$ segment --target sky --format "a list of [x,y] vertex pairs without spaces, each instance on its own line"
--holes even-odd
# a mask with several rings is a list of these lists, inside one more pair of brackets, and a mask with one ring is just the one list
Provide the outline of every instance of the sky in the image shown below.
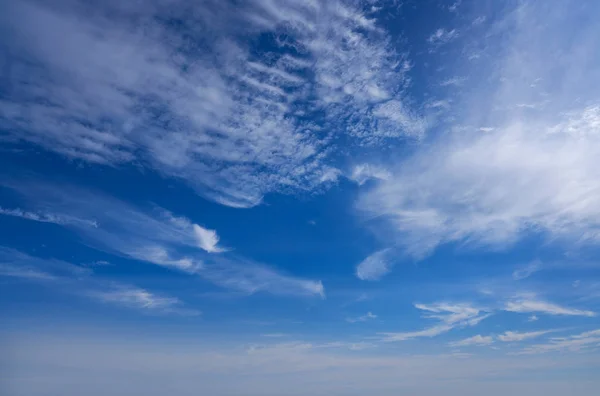
[[600,140],[600,2],[567,0],[327,0],[147,0],[143,1],[23,0],[0,2],[0,349],[0,393],[7,396],[200,395],[230,396],[487,395],[596,395],[600,382]]

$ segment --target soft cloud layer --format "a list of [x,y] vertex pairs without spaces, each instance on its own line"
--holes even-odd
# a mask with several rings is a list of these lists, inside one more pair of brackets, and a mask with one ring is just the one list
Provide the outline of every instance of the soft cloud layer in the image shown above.
[[[579,395],[594,396],[596,381],[573,381],[549,375],[553,370],[591,372],[586,378],[592,379],[599,364],[598,359],[579,356],[564,356],[556,360],[532,356],[512,356],[495,359],[473,356],[467,359],[452,355],[399,354],[392,356],[375,356],[368,352],[308,343],[275,343],[252,348],[202,343],[195,337],[181,337],[159,341],[139,335],[114,339],[105,335],[79,333],[72,337],[57,334],[33,335],[26,332],[9,336],[8,353],[0,355],[0,364],[6,371],[1,384],[15,394],[39,395],[51,393],[75,395],[83,386],[89,396],[141,394],[155,396],[175,386],[179,394],[186,396],[201,394],[243,394],[254,396],[293,395],[361,394],[372,392],[385,396],[413,392],[426,396],[439,395],[442,388],[445,394],[475,396],[484,393],[491,396],[503,396],[516,389],[535,395],[561,396],[573,390]],[[544,381],[528,380],[524,377],[542,376]],[[100,387],[98,377],[112,379]],[[73,377],[73,368],[77,368],[77,375]]]
[[[70,158],[97,164],[119,165],[134,162],[156,170],[164,175],[184,179],[207,198],[232,207],[257,206],[265,193],[317,191],[336,181],[339,171],[327,163],[331,144],[342,135],[350,136],[353,145],[371,144],[391,138],[423,135],[426,123],[403,101],[403,91],[408,83],[405,73],[411,68],[405,54],[396,50],[372,13],[354,2],[272,1],[252,1],[237,5],[211,0],[200,4],[190,1],[130,3],[57,0],[53,6],[35,1],[14,2],[4,7],[0,22],[8,57],[5,90],[0,106],[0,125],[12,140],[26,140]],[[273,38],[260,49],[249,43],[269,34]],[[180,20],[179,29],[163,21]]]
[[[534,234],[570,243],[598,243],[600,239],[600,168],[596,165],[600,152],[600,95],[592,87],[599,84],[600,50],[593,43],[598,34],[597,26],[582,24],[589,13],[598,11],[598,5],[571,5],[553,2],[525,2],[490,29],[488,37],[481,44],[491,63],[478,62],[475,68],[466,61],[461,72],[472,71],[469,80],[463,81],[466,95],[457,95],[463,100],[456,107],[450,131],[437,141],[391,169],[393,176],[380,182],[364,193],[357,203],[359,210],[370,218],[384,219],[397,233],[390,238],[416,257],[423,257],[441,244],[451,242],[475,246],[506,248],[527,235]],[[431,42],[447,37],[449,32],[441,30],[432,35]]]

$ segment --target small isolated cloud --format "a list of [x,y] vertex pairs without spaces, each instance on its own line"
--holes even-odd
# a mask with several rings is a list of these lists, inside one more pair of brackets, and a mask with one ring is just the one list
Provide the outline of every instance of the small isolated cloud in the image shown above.
[[532,315],[528,318],[528,322],[533,322],[539,320],[539,319],[536,315]]
[[439,85],[443,87],[452,86],[461,86],[467,81],[467,77],[455,76],[446,79],[442,81]]
[[588,310],[583,310],[566,307],[545,301],[536,299],[534,295],[530,297],[518,298],[505,304],[504,310],[506,311],[520,313],[542,313],[550,315],[579,316],[583,316],[592,317],[597,316],[595,312]]
[[456,29],[448,30],[443,28],[439,28],[433,33],[429,37],[427,41],[434,46],[438,46],[446,44],[453,40],[457,38],[459,34]]
[[416,308],[426,312],[425,317],[435,319],[438,323],[431,327],[426,328],[422,330],[411,332],[385,333],[379,333],[383,336],[382,341],[401,341],[424,337],[433,337],[447,332],[455,328],[464,327],[475,326],[492,314],[485,309],[477,308],[469,304],[460,304],[436,303],[431,305],[421,304],[415,304]]
[[391,177],[390,172],[386,169],[375,165],[367,164],[361,164],[354,167],[349,178],[357,183],[357,184],[362,185],[366,182],[371,179],[386,180]]
[[542,262],[539,260],[535,260],[530,263],[522,267],[515,270],[512,275],[513,279],[517,280],[521,280],[527,278],[542,268]]
[[458,9],[462,3],[462,0],[458,0],[451,4],[452,5],[448,6],[448,10],[451,12],[458,12]]
[[546,334],[556,331],[557,330],[543,330],[545,331],[524,332],[520,332],[506,331],[505,333],[498,336],[498,340],[505,342],[518,342],[530,339],[539,337]]
[[489,345],[493,343],[493,336],[486,336],[477,335],[458,341],[447,344],[452,347],[478,346],[484,346]]
[[217,246],[220,239],[215,230],[207,229],[200,226],[194,223],[193,228],[194,232],[198,240],[198,244],[200,248],[201,248],[209,253],[220,253],[228,250],[218,246]]
[[386,249],[380,250],[372,254],[363,260],[356,268],[356,275],[359,279],[371,281],[378,280],[388,273],[393,262],[393,257],[391,257],[393,251],[390,247]]
[[473,20],[472,25],[477,26],[482,24],[486,21],[487,17],[485,16],[479,16]]
[[346,321],[350,323],[365,322],[369,320],[376,319],[377,317],[377,315],[375,315],[370,312],[369,312],[366,314],[358,317],[352,318],[347,318]]

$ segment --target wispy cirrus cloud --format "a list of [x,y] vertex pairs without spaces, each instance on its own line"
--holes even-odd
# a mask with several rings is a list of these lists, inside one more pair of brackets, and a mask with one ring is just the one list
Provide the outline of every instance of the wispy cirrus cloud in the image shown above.
[[[598,49],[590,50],[598,27],[577,23],[592,11],[583,6],[570,7],[553,0],[552,6],[534,2],[521,3],[501,20],[489,27],[489,37],[484,41],[486,54],[501,54],[489,59],[489,72],[481,73],[482,63],[475,70],[466,59],[455,72],[470,78],[462,83],[469,94],[454,97],[454,119],[448,126],[449,132],[432,143],[427,150],[419,150],[414,155],[388,167],[392,176],[364,190],[357,202],[358,212],[370,219],[384,220],[394,232],[385,243],[400,244],[412,257],[423,258],[441,244],[452,243],[477,248],[505,249],[530,234],[550,238],[558,243],[597,244],[600,240],[600,170],[595,164],[600,152],[600,95],[590,88],[600,82],[596,71],[600,62]],[[515,108],[514,103],[536,103],[547,100],[543,107],[533,109]],[[432,37],[446,37],[446,31],[441,31]],[[573,40],[567,40],[561,32],[566,31]],[[544,49],[551,47],[557,51],[552,54]],[[554,62],[559,53],[562,62]]]
[[518,354],[532,354],[571,351],[574,352],[584,351],[589,349],[596,348],[600,345],[600,329],[596,330],[588,331],[582,333],[565,337],[553,338],[548,343],[531,345],[516,353]]
[[519,297],[507,302],[504,307],[504,310],[511,312],[522,313],[541,313],[551,315],[574,316],[580,316],[593,317],[597,315],[594,311],[577,309],[563,306],[553,303],[538,299],[534,296],[526,296],[524,297]]
[[346,321],[350,323],[365,322],[369,320],[376,319],[377,317],[378,316],[370,312],[367,312],[367,314],[360,316],[356,317],[346,318]]
[[361,164],[353,167],[349,178],[357,183],[357,184],[362,185],[371,179],[380,180],[385,180],[392,176],[389,171],[382,167],[370,164]]
[[52,223],[60,225],[64,225],[70,223],[78,223],[92,227],[97,227],[97,223],[92,220],[80,219],[75,217],[62,215],[59,216],[55,214],[50,213],[25,211],[19,208],[14,208],[12,209],[0,207],[0,215],[12,216],[34,221],[41,222]]
[[64,293],[68,293],[78,297],[85,297],[98,301],[151,313],[191,315],[196,315],[200,312],[185,307],[183,303],[177,298],[160,295],[139,287],[114,282],[94,277],[91,269],[72,264],[61,260],[43,258],[32,256],[10,248],[0,247],[0,276],[10,277],[32,282],[40,282]]
[[478,346],[484,346],[492,344],[494,342],[492,336],[475,335],[475,336],[470,337],[462,340],[449,343],[448,345],[452,347]]
[[[90,227],[77,223],[67,223],[63,225],[72,229],[81,235],[88,244],[102,250],[125,257],[150,263],[189,274],[199,276],[221,287],[248,294],[264,292],[282,295],[301,296],[325,296],[325,290],[322,282],[288,275],[268,266],[235,254],[227,253],[218,244],[219,240],[216,232],[204,228],[184,217],[177,216],[161,208],[156,207],[145,211],[121,201],[98,192],[94,192],[70,186],[58,186],[41,183],[17,184],[8,183],[7,186],[22,194],[32,206],[41,205],[54,213],[93,219],[97,222],[97,227]],[[44,197],[44,201],[39,201],[40,196]]]
[[370,255],[361,262],[356,268],[355,274],[359,279],[371,281],[378,280],[390,271],[391,267],[394,263],[394,252],[392,248],[387,248],[378,251]]
[[542,269],[543,263],[539,260],[534,260],[526,265],[519,268],[514,271],[512,275],[513,279],[518,280],[526,279],[527,278],[536,272]]
[[91,290],[85,293],[88,296],[99,301],[149,312],[171,313],[189,316],[199,315],[199,311],[184,308],[182,302],[177,297],[169,297],[156,294],[144,289],[128,285],[113,285],[103,290]]
[[455,328],[464,327],[475,326],[492,314],[486,309],[478,308],[468,304],[435,303],[430,305],[422,304],[415,304],[416,308],[427,313],[423,316],[439,321],[436,325],[418,331],[408,332],[386,333],[381,333],[383,342],[402,341],[424,337],[431,338],[450,331]]
[[[351,2],[273,1],[252,1],[239,4],[211,0],[201,4],[178,0],[175,7],[156,0],[140,5],[110,1],[92,4],[81,1],[62,2],[56,7],[33,1],[24,1],[5,7],[0,23],[4,33],[2,43],[9,52],[10,75],[3,76],[10,83],[0,103],[0,126],[10,139],[31,142],[66,157],[95,164],[121,166],[133,161],[167,176],[184,180],[204,196],[227,206],[244,207],[258,205],[267,192],[314,192],[335,183],[340,172],[329,161],[331,144],[343,134],[358,146],[398,138],[421,138],[428,124],[403,98],[411,65],[405,53],[394,46],[371,12]],[[251,38],[272,37],[264,48],[253,48]],[[170,19],[182,21],[179,29],[163,21]]]
[[443,28],[439,28],[432,33],[427,40],[432,46],[437,47],[449,43],[455,39],[459,36],[459,32],[455,29],[450,30]]
[[526,332],[506,331],[505,333],[501,334],[497,337],[500,341],[507,342],[518,342],[535,338],[545,335],[549,333],[557,331],[558,330],[544,330],[540,331]]

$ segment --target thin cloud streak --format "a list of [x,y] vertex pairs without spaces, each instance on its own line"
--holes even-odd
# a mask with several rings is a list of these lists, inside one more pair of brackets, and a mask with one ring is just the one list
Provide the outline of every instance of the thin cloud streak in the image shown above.
[[[78,233],[92,246],[111,253],[161,266],[193,275],[199,276],[221,287],[238,291],[247,294],[262,292],[293,296],[308,296],[325,297],[325,290],[321,281],[310,280],[281,273],[274,269],[241,256],[227,253],[218,244],[218,236],[203,228],[206,232],[198,233],[200,226],[186,218],[177,216],[161,208],[145,212],[126,203],[99,193],[88,191],[70,186],[55,186],[42,183],[28,184],[6,184],[23,195],[33,205],[41,204],[59,214],[71,215],[83,218],[95,218],[99,226],[94,228],[75,223],[63,224]],[[37,200],[40,196],[44,197],[43,204]]]

